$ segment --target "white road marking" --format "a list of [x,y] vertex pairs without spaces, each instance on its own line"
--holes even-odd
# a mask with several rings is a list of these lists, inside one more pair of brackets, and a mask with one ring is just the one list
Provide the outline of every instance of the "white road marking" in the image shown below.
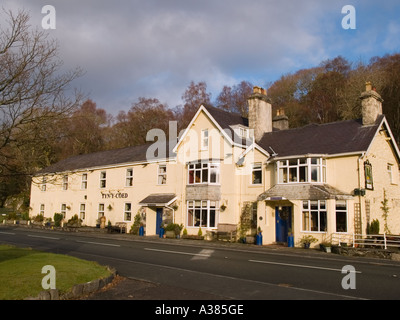
[[[200,259],[205,259],[209,258],[212,252],[214,252],[214,250],[207,250],[205,249],[203,250],[199,253],[193,253],[176,251],[164,250],[160,249],[144,248],[144,250],[161,252],[168,253],[176,254],[189,255],[197,257]],[[208,252],[203,252],[206,251]]]
[[[338,269],[321,267],[305,265],[292,264],[284,263],[273,262],[265,261],[253,260],[249,260],[249,262],[261,263],[266,264],[280,265],[284,266],[295,267],[305,268],[314,269],[324,270],[331,271],[342,272],[342,269]],[[355,271],[355,273],[362,273],[359,271]]]
[[[149,263],[111,257],[106,257],[98,255],[92,254],[85,254],[88,255],[104,258],[107,258],[111,260],[136,264],[148,266],[152,267],[163,268],[177,271],[209,276],[224,279],[234,280],[252,283],[259,285],[263,285],[271,287],[278,287],[283,288],[287,290],[294,290],[330,296],[339,297],[348,299],[367,300],[367,299],[359,297],[344,295],[333,293],[315,290],[296,287],[283,287],[276,284],[260,281],[240,278],[229,276],[215,274],[207,272],[196,271],[194,270],[168,266],[160,264]],[[130,277],[135,278],[134,275]],[[233,296],[231,299],[235,299]]]
[[36,238],[41,238],[54,240],[58,240],[61,238],[49,237],[45,236],[29,235],[29,234],[26,236]]
[[0,232],[0,234],[14,235],[15,235],[15,233],[7,232]]
[[205,260],[211,257],[211,256],[214,252],[214,250],[206,249],[204,249],[200,251],[200,253],[193,257],[191,260]]
[[105,246],[120,247],[120,245],[105,243],[94,242],[86,241],[82,241],[76,240],[76,242],[90,244],[101,245]]

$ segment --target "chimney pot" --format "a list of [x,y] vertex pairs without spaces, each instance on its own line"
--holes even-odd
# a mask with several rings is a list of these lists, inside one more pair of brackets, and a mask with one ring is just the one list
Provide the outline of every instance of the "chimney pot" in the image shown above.
[[363,125],[371,125],[375,123],[379,115],[383,115],[382,108],[382,104],[383,100],[381,97],[372,86],[371,82],[366,82],[366,91],[362,93],[360,97],[362,105],[362,117]]
[[248,98],[249,114],[249,128],[254,130],[254,137],[256,141],[259,141],[266,132],[272,132],[272,107],[270,99],[266,95],[267,91],[261,87],[255,86],[253,89],[253,94]]

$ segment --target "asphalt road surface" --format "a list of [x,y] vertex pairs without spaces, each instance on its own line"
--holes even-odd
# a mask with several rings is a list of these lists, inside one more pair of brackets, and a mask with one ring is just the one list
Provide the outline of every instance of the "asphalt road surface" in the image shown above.
[[[269,300],[291,300],[296,299],[309,300],[330,300],[355,299],[396,300],[400,298],[400,262],[386,260],[348,257],[311,250],[287,248],[265,247],[239,244],[215,243],[201,241],[175,240],[108,234],[74,233],[9,226],[0,226],[0,243],[71,255],[114,267],[126,281],[122,283],[125,297],[129,297],[129,285],[134,285],[137,292],[141,286],[147,290],[144,299],[152,299],[152,289],[154,294],[154,299],[164,299],[166,294],[172,299]],[[160,295],[162,287],[164,296]],[[107,298],[105,294],[99,299]],[[173,296],[178,291],[180,295]]]

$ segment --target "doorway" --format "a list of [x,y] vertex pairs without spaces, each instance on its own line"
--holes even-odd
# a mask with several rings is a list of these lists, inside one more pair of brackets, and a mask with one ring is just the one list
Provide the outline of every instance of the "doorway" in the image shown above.
[[288,206],[283,206],[285,207],[276,207],[275,209],[276,225],[276,242],[279,243],[287,243],[288,241],[288,236],[289,228],[291,231],[292,227],[292,207]]
[[160,233],[160,229],[162,224],[163,212],[163,208],[156,208],[156,234],[159,235]]

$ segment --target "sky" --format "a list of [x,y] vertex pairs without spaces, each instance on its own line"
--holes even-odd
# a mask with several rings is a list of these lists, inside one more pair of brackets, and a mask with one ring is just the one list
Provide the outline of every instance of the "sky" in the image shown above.
[[[45,29],[50,37],[58,41],[60,52],[66,70],[81,67],[84,71],[84,75],[72,83],[99,106],[115,116],[119,111],[128,111],[130,107],[139,97],[156,98],[170,107],[175,107],[183,104],[182,95],[191,82],[206,82],[208,91],[212,94],[212,101],[216,99],[224,85],[232,86],[244,81],[266,88],[283,75],[319,65],[323,61],[340,55],[352,62],[363,61],[367,63],[371,57],[400,52],[400,0],[323,1],[319,0],[204,0],[200,1],[188,0],[71,0],[67,1],[37,0],[2,0],[1,6],[14,12],[24,9],[30,13],[32,27],[43,28],[43,22],[49,23],[49,11],[42,12],[44,5],[51,5],[55,10],[55,29]],[[355,9],[351,12],[343,9],[349,5]],[[350,28],[343,28],[351,23],[356,23]]]

